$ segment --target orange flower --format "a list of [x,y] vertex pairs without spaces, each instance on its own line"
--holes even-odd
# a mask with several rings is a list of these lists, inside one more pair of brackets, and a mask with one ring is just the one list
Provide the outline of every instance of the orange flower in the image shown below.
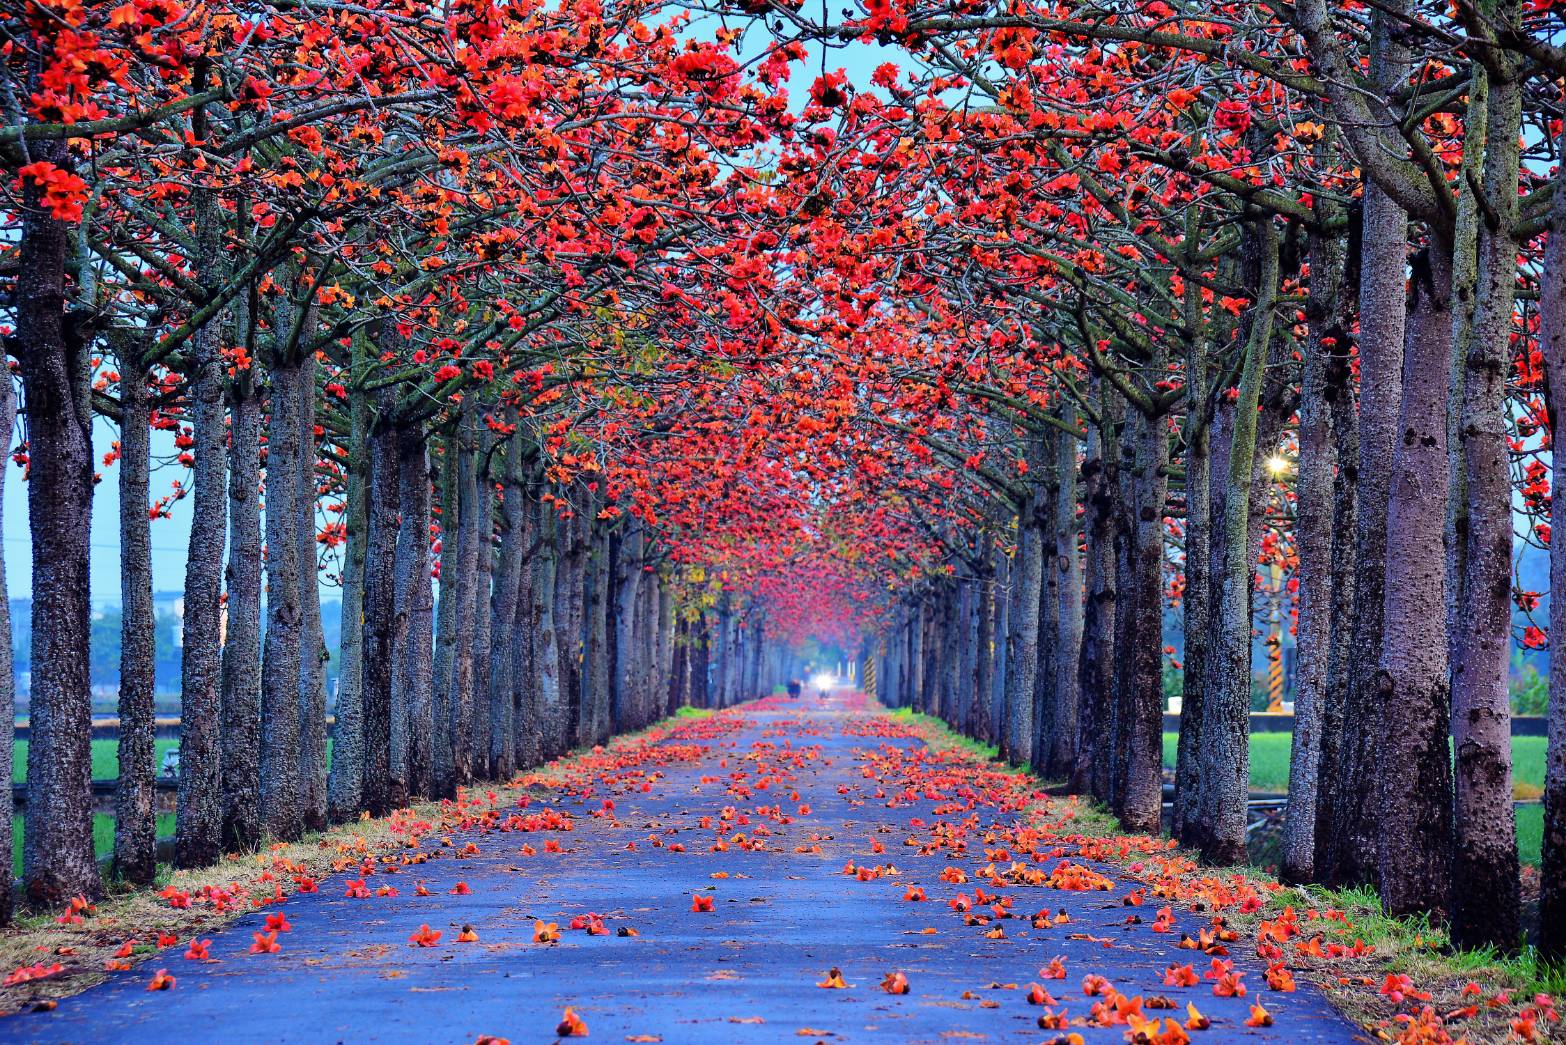
[[192,938],[183,958],[189,960],[205,960],[209,958],[210,940],[200,940]]
[[714,909],[714,897],[709,894],[694,894],[692,900],[691,911],[698,913],[711,913]]
[[574,1037],[587,1037],[589,1032],[586,1023],[568,1006],[564,1011],[562,1018],[556,1028],[556,1035],[561,1038]]
[[535,922],[534,943],[557,943],[560,938],[560,932],[557,923],[546,923],[540,920]]
[[834,966],[827,975],[826,979],[817,983],[818,988],[837,989],[847,989],[849,986],[844,980],[840,969]]
[[1039,974],[1042,979],[1064,979],[1068,975],[1063,957],[1057,956],[1051,960],[1048,966],[1040,970]]
[[276,940],[277,934],[275,931],[268,933],[257,932],[253,933],[254,941],[251,946],[250,953],[255,954],[268,954],[277,953],[282,949]]
[[905,995],[909,993],[910,989],[909,983],[905,975],[901,972],[888,973],[880,986],[885,992],[891,994]]
[[409,942],[419,947],[433,947],[437,945],[442,935],[440,931],[432,930],[427,923],[421,925],[419,929],[409,936]]
[[920,902],[925,901],[926,897],[924,889],[920,886],[910,885],[905,888],[904,900],[910,902]]
[[1056,1000],[1040,984],[1032,983],[1025,998],[1029,1004],[1043,1006],[1053,1006],[1057,1004]]
[[176,978],[169,974],[167,969],[159,969],[148,984],[146,988],[147,991],[163,991],[173,989],[176,984]]
[[1211,1020],[1197,1010],[1193,1003],[1187,1003],[1188,1018],[1185,1025],[1188,1030],[1204,1030],[1210,1028]]
[[1250,1009],[1250,1016],[1245,1022],[1245,1026],[1258,1027],[1265,1027],[1273,1025],[1273,1019],[1270,1013],[1260,1004],[1251,1004]]
[[1215,996],[1224,997],[1244,997],[1247,991],[1246,986],[1239,980],[1245,973],[1241,972],[1229,972],[1222,975],[1212,989]]
[[457,939],[458,943],[468,943],[477,942],[479,938],[477,933],[471,925],[465,924],[462,928]]
[[465,881],[458,881],[449,892],[453,895],[469,895],[472,891]]
[[1266,980],[1270,989],[1282,992],[1293,992],[1296,988],[1295,982],[1291,972],[1280,962],[1275,962],[1269,966],[1266,972]]
[[1165,986],[1176,987],[1189,987],[1198,985],[1200,981],[1191,964],[1180,966],[1172,964],[1167,967],[1163,982]]

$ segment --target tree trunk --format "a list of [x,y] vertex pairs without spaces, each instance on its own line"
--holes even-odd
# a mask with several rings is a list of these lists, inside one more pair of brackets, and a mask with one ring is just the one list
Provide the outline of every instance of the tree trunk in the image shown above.
[[541,757],[546,760],[559,757],[570,748],[570,733],[561,681],[561,650],[559,622],[557,617],[558,551],[558,535],[560,531],[557,507],[540,499],[535,505],[539,550],[532,567],[535,571],[533,594],[537,636],[535,648],[535,705],[538,711],[542,736]]
[[[326,667],[331,656],[324,639],[321,609],[316,517],[317,487],[316,478],[317,448],[315,438],[316,362],[313,356],[306,356],[301,364],[300,395],[301,441],[297,487],[299,517],[297,529],[301,616],[299,715],[301,737],[299,776],[303,824],[306,831],[319,831],[327,826],[327,778]],[[314,308],[307,315],[307,331],[315,328]]]
[[[1110,699],[1113,691],[1114,641],[1116,612],[1115,557],[1117,518],[1115,503],[1119,485],[1117,453],[1107,449],[1102,432],[1095,425],[1089,432],[1083,475],[1086,540],[1086,584],[1079,672],[1081,700],[1078,754],[1071,790],[1105,800],[1109,798],[1110,764],[1109,733],[1112,716]],[[1016,652],[1008,647],[1008,659]]]
[[[299,838],[303,827],[299,772],[301,734],[299,708],[302,620],[298,529],[301,517],[298,461],[304,436],[300,388],[302,377],[297,359],[283,358],[272,365],[266,482],[265,533],[266,537],[267,623],[264,640],[261,704],[261,821],[264,834],[275,840],[287,841]],[[281,339],[289,328],[284,309],[279,308],[274,336]]]
[[[150,541],[150,396],[139,347],[127,334],[120,356],[120,474],[119,478],[120,570],[122,615],[120,660],[118,756],[119,774],[115,803],[114,872],[120,879],[138,885],[149,885],[156,875],[155,622]],[[10,380],[0,381],[0,448],[9,451],[14,430],[16,405]],[[14,707],[8,606],[0,635],[0,684],[11,688],[13,699],[2,704],[7,709]],[[10,873],[3,875],[0,921],[8,920]],[[11,811],[9,795],[3,796],[3,821],[9,822]],[[2,736],[0,742],[9,753],[11,736]],[[0,572],[0,604],[7,598]]]
[[1273,311],[1278,282],[1278,239],[1269,220],[1256,224],[1258,291],[1250,322],[1229,450],[1222,535],[1224,562],[1222,573],[1214,577],[1220,594],[1220,613],[1214,629],[1218,640],[1212,665],[1214,684],[1204,696],[1200,744],[1201,813],[1208,826],[1201,849],[1207,862],[1224,865],[1241,863],[1245,860],[1246,806],[1249,795],[1249,738],[1251,634],[1251,590],[1254,568],[1250,537],[1251,487],[1256,464],[1258,407],[1274,325]]
[[1169,442],[1167,425],[1161,417],[1145,420],[1139,432],[1137,463],[1137,516],[1132,536],[1133,580],[1138,590],[1132,599],[1127,631],[1131,646],[1124,656],[1130,667],[1128,742],[1127,778],[1121,818],[1125,830],[1155,835],[1159,833],[1162,801],[1162,728],[1164,701],[1162,688],[1164,523]]
[[[340,624],[339,671],[330,771],[328,781],[328,811],[331,822],[344,823],[356,816],[363,803],[365,748],[363,693],[363,600],[368,522],[368,406],[365,395],[356,391],[350,399],[350,430],[346,482],[345,541]],[[354,372],[360,371],[363,336],[354,338]]]
[[[1074,437],[1056,438],[1054,466],[1058,488],[1050,534],[1054,542],[1053,567],[1058,576],[1055,586],[1058,603],[1054,641],[1055,698],[1054,729],[1051,748],[1046,761],[1047,776],[1054,779],[1069,779],[1075,764],[1080,726],[1079,654],[1082,634],[1082,569],[1078,553],[1079,525],[1077,519],[1078,440]],[[1075,425],[1075,412],[1066,407],[1062,419]]]
[[601,527],[593,527],[590,552],[586,566],[584,611],[585,645],[582,709],[583,714],[581,743],[595,745],[604,743],[610,736],[609,613],[611,582],[607,533]]
[[999,755],[1015,766],[1030,762],[1033,745],[1035,692],[1037,685],[1039,620],[1042,592],[1044,556],[1043,535],[1038,514],[1041,506],[1034,495],[1018,513],[1018,548],[1015,559],[1008,645],[1005,729]]
[[493,775],[502,780],[509,779],[517,770],[517,739],[515,723],[518,693],[532,689],[517,677],[518,659],[516,652],[518,638],[529,618],[518,613],[528,535],[525,520],[530,509],[525,500],[520,471],[521,436],[514,434],[509,439],[505,458],[501,513],[502,525],[499,560],[489,612],[496,625],[493,629],[487,675],[489,738],[489,758]]
[[[1375,781],[1379,768],[1380,718],[1374,684],[1382,645],[1387,513],[1391,462],[1397,438],[1396,418],[1400,399],[1406,304],[1404,295],[1408,229],[1407,212],[1372,181],[1364,189],[1361,275],[1359,293],[1359,342],[1360,404],[1355,534],[1354,603],[1351,650],[1354,660],[1345,699],[1337,779],[1322,826],[1331,832],[1318,877],[1326,884],[1342,887],[1373,881],[1378,830],[1375,824]],[[1372,76],[1380,85],[1400,85],[1407,72],[1407,50],[1396,40],[1384,16],[1376,16]]]
[[364,745],[363,806],[373,816],[384,816],[394,808],[390,786],[393,671],[395,644],[395,548],[398,530],[398,435],[394,413],[394,395],[389,389],[378,393],[378,409],[368,437],[367,528],[363,593],[362,706]]
[[[0,720],[0,774],[8,774],[7,779],[14,779],[15,681],[9,598],[3,556],[0,556]],[[9,459],[15,430],[17,404],[12,381],[4,380],[0,386],[0,449]],[[144,605],[125,602],[125,619],[144,623],[151,615],[150,553],[144,536],[136,595],[145,590]],[[139,696],[145,694],[145,709],[138,721],[130,722],[150,752],[153,727],[151,703],[150,669],[145,669],[145,682],[138,676],[132,678],[133,692]],[[0,925],[10,924],[15,913],[14,876],[7,868],[0,876]],[[147,844],[143,836],[129,841],[125,848],[126,860],[120,864],[121,842],[116,835],[116,862],[123,868],[139,868],[143,859],[142,850]],[[14,816],[14,791],[0,787],[0,823],[12,823]],[[0,460],[0,539],[4,539],[3,500],[4,477],[9,465]],[[138,455],[144,476],[147,468],[146,427],[144,423],[142,430],[142,445]],[[123,380],[140,381],[145,376],[139,366],[126,366]],[[152,660],[152,637],[150,630],[144,637],[143,660],[149,664]],[[139,521],[148,522],[145,498],[145,477],[141,483],[144,491]],[[143,773],[144,785],[150,791],[150,774]],[[132,762],[132,773],[146,768]],[[122,566],[122,586],[127,578],[126,568]],[[144,382],[140,393],[144,403],[146,392]],[[139,630],[132,638],[143,638]],[[122,658],[122,679],[126,666]],[[141,670],[139,662],[131,667]],[[133,551],[127,548],[127,559]],[[124,421],[122,412],[122,443]],[[149,801],[148,823],[151,818]]]
[[439,468],[440,510],[439,601],[436,611],[432,685],[433,747],[431,777],[431,796],[449,799],[455,795],[455,745],[458,737],[453,731],[454,712],[452,699],[455,689],[455,654],[459,599],[456,590],[460,553],[458,439],[455,435],[444,438]]
[[[468,727],[471,749],[472,779],[495,779],[495,770],[489,758],[491,728],[489,721],[489,685],[493,630],[492,595],[495,554],[494,537],[494,485],[490,480],[483,462],[493,460],[485,445],[493,438],[486,433],[482,438],[474,476],[475,517],[474,560],[468,650]],[[512,644],[506,643],[503,647],[510,653]]]
[[1445,908],[1451,839],[1448,664],[1444,612],[1436,615],[1431,608],[1445,605],[1446,556],[1442,552],[1447,515],[1448,475],[1445,416],[1451,347],[1451,260],[1449,248],[1432,245],[1415,259],[1405,348],[1398,441],[1394,453],[1387,522],[1383,647],[1375,691],[1381,713],[1377,808],[1379,877],[1383,906],[1398,914]]
[[[221,647],[223,630],[222,579],[226,509],[224,484],[227,464],[220,320],[213,318],[193,337],[187,391],[193,444],[192,517],[185,574],[181,693],[180,775],[176,819],[176,865],[185,869],[215,864],[222,852],[223,801],[221,785]],[[219,215],[215,202],[203,198],[196,233],[206,240],[198,250],[204,270],[216,268]]]
[[[1540,871],[1539,950],[1552,961],[1566,957],[1566,656],[1550,657],[1548,732],[1543,803],[1544,822]],[[1560,436],[1562,419],[1566,419],[1566,164],[1556,170],[1540,285],[1541,348],[1547,369],[1547,394],[1552,445]],[[1566,536],[1566,511],[1566,496],[1555,495],[1550,506],[1550,592],[1566,592]],[[1550,636],[1566,636],[1566,599],[1551,596],[1549,607]],[[1566,491],[1566,453],[1552,453],[1551,490]],[[1560,147],[1566,150],[1566,129],[1559,138]]]
[[254,382],[261,374],[254,368],[236,381],[231,397],[229,502],[230,528],[227,575],[228,588],[226,638],[222,654],[222,845],[231,852],[248,852],[258,848],[262,837],[260,806],[262,768],[259,759],[262,690],[261,621],[262,550],[260,460],[261,404]]
[[1188,353],[1186,382],[1192,396],[1185,425],[1186,463],[1185,589],[1182,598],[1184,647],[1182,696],[1172,812],[1172,836],[1189,846],[1200,848],[1207,830],[1200,808],[1200,756],[1204,706],[1209,676],[1208,661],[1212,623],[1211,567],[1212,563],[1211,426],[1199,413],[1207,409],[1206,341],[1198,338]]
[[431,494],[427,439],[421,431],[405,426],[397,433],[397,450],[399,521],[396,540],[394,581],[397,587],[392,707],[393,738],[391,756],[393,786],[410,797],[432,794],[436,729],[432,656],[434,605],[430,542]]
[[1316,820],[1322,726],[1333,619],[1334,544],[1333,517],[1334,482],[1338,463],[1333,440],[1328,374],[1331,354],[1347,334],[1338,322],[1344,247],[1341,238],[1312,236],[1310,263],[1312,286],[1306,309],[1308,328],[1300,392],[1295,537],[1297,558],[1298,612],[1294,690],[1294,728],[1292,737],[1287,811],[1281,846],[1280,878],[1293,885],[1311,882],[1315,876]]
[[[1460,430],[1467,498],[1467,540],[1458,618],[1457,661],[1452,672],[1455,757],[1455,844],[1452,880],[1463,885],[1452,892],[1451,927],[1455,946],[1514,949],[1520,938],[1519,866],[1512,799],[1510,712],[1508,673],[1511,639],[1513,529],[1506,383],[1511,364],[1518,248],[1512,231],[1517,221],[1522,91],[1516,57],[1501,56],[1491,72],[1483,173],[1484,194],[1497,223],[1479,222],[1478,293],[1466,369]],[[1498,5],[1500,20],[1515,28],[1519,4],[1508,0]],[[1439,794],[1419,792],[1422,806],[1438,800]],[[1429,896],[1407,896],[1410,902],[1435,901],[1433,886]]]
[[[457,546],[455,560],[443,559],[442,580],[444,589],[449,582],[456,607],[450,705],[450,727],[453,758],[453,784],[460,788],[472,783],[477,752],[476,720],[474,704],[474,648],[479,600],[477,567],[481,543],[487,552],[490,533],[487,496],[481,497],[478,479],[476,417],[469,407],[464,410],[457,439]],[[482,604],[488,606],[487,592]]]

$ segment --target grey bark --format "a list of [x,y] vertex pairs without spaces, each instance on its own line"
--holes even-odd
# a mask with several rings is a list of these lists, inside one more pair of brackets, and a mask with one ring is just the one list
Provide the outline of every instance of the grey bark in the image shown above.
[[1407,327],[1399,422],[1400,436],[1394,453],[1387,521],[1383,648],[1374,690],[1380,715],[1380,767],[1375,782],[1378,871],[1383,906],[1397,913],[1446,908],[1451,841],[1451,781],[1448,748],[1450,702],[1445,616],[1431,611],[1445,605],[1446,558],[1443,548],[1447,515],[1448,471],[1445,416],[1451,347],[1451,262],[1449,248],[1433,245],[1416,257]]
[[1281,846],[1280,877],[1291,884],[1314,881],[1319,767],[1333,618],[1334,548],[1333,511],[1335,476],[1338,464],[1332,430],[1329,375],[1330,356],[1347,334],[1338,321],[1344,249],[1340,238],[1314,235],[1310,246],[1311,293],[1305,309],[1308,327],[1300,392],[1295,536],[1299,598],[1294,686],[1294,727],[1291,746],[1288,804]]
[[[300,397],[301,443],[298,464],[297,492],[299,517],[297,529],[301,616],[299,691],[299,714],[301,741],[298,772],[300,785],[303,826],[307,831],[318,831],[328,826],[326,666],[331,656],[325,642],[321,611],[316,516],[316,473],[317,449],[315,440],[316,360],[308,354],[302,361],[299,388]],[[313,308],[307,315],[307,329],[314,329],[315,319]]]
[[261,719],[261,617],[262,555],[260,457],[261,405],[251,374],[241,376],[231,394],[229,509],[228,590],[226,640],[222,654],[222,845],[235,853],[254,850],[262,839],[260,803],[262,768],[259,758]]
[[[302,376],[297,359],[275,359],[272,366],[266,481],[265,535],[266,539],[267,620],[262,657],[261,718],[261,823],[264,834],[282,842],[299,838],[303,828],[299,768],[301,735],[299,709],[302,620],[298,529],[301,517],[298,461],[303,440],[300,385]],[[279,308],[274,336],[288,329],[287,312]]]
[[1249,732],[1251,628],[1251,588],[1254,572],[1250,527],[1251,489],[1256,463],[1258,408],[1273,332],[1279,265],[1278,236],[1268,219],[1255,225],[1258,280],[1235,411],[1233,434],[1229,445],[1223,529],[1223,571],[1213,578],[1220,595],[1220,613],[1215,625],[1217,640],[1212,667],[1214,682],[1204,697],[1201,739],[1201,814],[1208,825],[1201,850],[1208,863],[1241,864],[1245,858],[1246,805],[1249,795]]
[[[1453,943],[1465,947],[1492,946],[1509,951],[1517,945],[1521,932],[1519,865],[1512,800],[1510,706],[1507,677],[1511,638],[1513,532],[1506,382],[1511,363],[1519,245],[1513,235],[1519,208],[1518,187],[1522,106],[1521,70],[1517,57],[1501,56],[1490,68],[1483,174],[1484,195],[1495,219],[1479,223],[1478,288],[1471,343],[1465,356],[1465,383],[1460,427],[1466,484],[1467,528],[1452,697],[1455,755],[1455,843],[1452,881],[1463,885],[1452,893],[1451,918]],[[1503,0],[1491,16],[1515,29],[1521,14],[1516,0]],[[1436,899],[1432,890],[1417,890],[1407,899],[1422,904]],[[1424,794],[1422,805],[1427,806],[1439,796]]]
[[[1352,623],[1352,662],[1337,760],[1338,777],[1328,795],[1321,825],[1331,830],[1317,876],[1329,885],[1358,885],[1374,878],[1377,831],[1374,822],[1374,783],[1378,769],[1379,717],[1374,685],[1382,643],[1387,506],[1401,385],[1406,303],[1404,299],[1408,214],[1377,182],[1367,181],[1364,191],[1359,311],[1360,405],[1355,532],[1354,607]],[[1371,78],[1384,89],[1400,84],[1408,73],[1408,52],[1383,14],[1373,17]]]
[[[363,593],[368,522],[368,404],[363,394],[354,394],[350,401],[350,431],[347,449],[344,558],[340,626],[340,666],[333,727],[332,758],[328,782],[328,813],[331,821],[339,824],[356,816],[362,805],[365,751],[363,703]],[[356,337],[353,346],[354,371],[358,371],[362,362],[363,336]]]
[[[115,800],[114,873],[123,880],[140,885],[149,884],[156,875],[155,740],[155,624],[150,539],[150,396],[139,347],[126,335],[120,354],[120,573],[122,609],[118,740],[119,776]],[[16,406],[11,380],[0,381],[0,451],[9,452],[14,429]],[[9,607],[0,632],[0,684],[14,689],[10,667]],[[10,873],[3,875],[5,896],[0,899],[0,912],[8,913]],[[0,796],[2,823],[11,819],[11,797]],[[0,603],[6,599],[3,576],[0,572]],[[11,736],[0,736],[0,745],[9,749]],[[8,710],[14,706],[14,692],[2,707]],[[0,724],[0,731],[12,732],[12,725]],[[0,466],[0,493],[5,469]]]
[[[1547,748],[1543,800],[1544,821],[1541,861],[1538,947],[1550,959],[1566,958],[1566,656],[1552,656],[1550,662]],[[1541,348],[1547,370],[1548,406],[1552,433],[1558,433],[1566,412],[1566,164],[1557,170],[1551,202],[1540,287]],[[1566,496],[1554,496],[1551,503],[1550,592],[1566,592],[1566,536],[1566,509]],[[1551,636],[1566,635],[1566,598],[1550,598],[1549,623]],[[1551,488],[1556,491],[1566,490],[1566,453],[1552,453]],[[1566,149],[1566,130],[1559,142]]]
[[[220,320],[206,322],[192,340],[187,390],[193,444],[192,519],[186,563],[181,680],[180,776],[176,817],[176,865],[183,868],[207,866],[217,861],[222,853],[221,700],[222,573],[226,523],[225,480],[228,464],[225,444],[223,372]],[[203,197],[195,228],[203,241],[197,252],[208,275],[217,275],[219,217],[216,202]]]

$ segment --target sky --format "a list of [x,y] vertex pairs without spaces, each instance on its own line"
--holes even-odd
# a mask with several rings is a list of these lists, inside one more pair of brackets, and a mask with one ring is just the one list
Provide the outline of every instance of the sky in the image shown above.
[[[90,598],[94,607],[120,604],[118,466],[102,467],[102,458],[117,437],[117,427],[107,418],[97,417],[93,428],[94,457],[101,479],[95,489],[91,526]],[[27,485],[21,469],[7,459],[3,501],[3,549],[9,598],[31,597],[31,544],[27,506]],[[182,590],[191,519],[191,503],[188,497],[171,505],[172,518],[153,521],[151,541],[154,590]],[[176,478],[189,482],[189,472],[174,465],[155,472],[152,481],[153,498],[165,495]],[[152,432],[153,456],[172,458],[175,451],[171,432]],[[76,520],[60,520],[60,525],[80,525]],[[25,417],[19,426],[18,441],[24,433]]]

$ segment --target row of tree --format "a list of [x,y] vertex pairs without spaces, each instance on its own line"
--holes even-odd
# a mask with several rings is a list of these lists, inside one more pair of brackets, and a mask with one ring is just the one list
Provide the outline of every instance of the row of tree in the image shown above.
[[[1183,695],[1171,829],[1216,865],[1244,860],[1257,562],[1286,567],[1300,659],[1283,875],[1288,881],[1377,886],[1390,913],[1441,912],[1459,945],[1515,948],[1522,939],[1507,683],[1514,607],[1537,610],[1541,593],[1512,590],[1514,538],[1550,546],[1553,582],[1566,584],[1566,546],[1549,541],[1564,461],[1547,453],[1566,371],[1561,130],[1554,6],[1379,4],[1366,8],[1307,0],[1292,7],[1092,4],[935,12],[907,4],[865,5],[862,18],[815,30],[829,40],[875,31],[919,50],[927,71],[890,92],[905,108],[850,102],[859,136],[885,125],[902,157],[893,210],[926,218],[883,253],[919,253],[904,280],[922,299],[861,337],[895,381],[867,387],[857,426],[907,436],[909,460],[945,460],[964,480],[919,520],[945,548],[943,567],[909,585],[873,647],[893,700],[928,710],[1108,803],[1128,829],[1160,827],[1165,605],[1183,613]],[[1554,954],[1566,944],[1566,658],[1553,658],[1540,941]],[[930,99],[962,91],[975,115],[940,123]],[[900,342],[912,329],[926,341],[917,365]],[[837,165],[848,192],[864,157]],[[1551,623],[1566,620],[1566,600],[1550,601]],[[1284,453],[1285,481],[1266,463]]]

